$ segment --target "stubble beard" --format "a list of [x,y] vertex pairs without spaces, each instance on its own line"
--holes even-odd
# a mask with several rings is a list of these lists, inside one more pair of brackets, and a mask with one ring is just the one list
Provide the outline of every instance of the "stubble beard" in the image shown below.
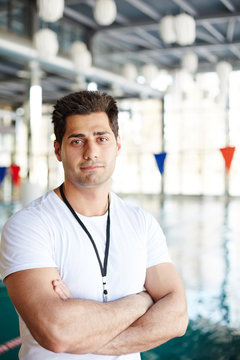
[[73,179],[73,183],[78,186],[86,187],[93,187],[100,186],[106,183],[111,180],[112,172],[114,171],[106,171],[106,167],[102,164],[100,165],[104,167],[96,170],[90,170],[85,173],[79,168],[78,172],[71,175],[70,173],[68,177]]

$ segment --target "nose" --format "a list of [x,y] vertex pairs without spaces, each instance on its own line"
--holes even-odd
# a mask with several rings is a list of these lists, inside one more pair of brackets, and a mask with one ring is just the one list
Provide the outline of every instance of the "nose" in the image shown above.
[[83,158],[86,160],[93,160],[98,158],[98,148],[96,143],[92,141],[88,141],[85,145],[84,149]]

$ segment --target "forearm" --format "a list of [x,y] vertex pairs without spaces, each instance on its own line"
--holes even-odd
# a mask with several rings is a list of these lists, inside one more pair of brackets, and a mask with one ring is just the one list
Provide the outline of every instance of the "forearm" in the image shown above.
[[152,298],[146,293],[142,293],[130,296],[108,303],[77,299],[71,299],[68,293],[63,299],[53,289],[53,279],[59,279],[58,271],[54,268],[44,268],[42,269],[33,269],[17,272],[7,277],[6,282],[10,297],[15,307],[34,338],[40,345],[49,350],[55,352],[62,352],[83,353],[92,352],[101,347],[127,328],[137,319],[145,313],[152,304]]
[[181,336],[185,333],[188,320],[187,321],[186,304],[183,302],[178,300],[177,294],[169,294],[155,303],[147,312],[124,331],[110,342],[96,352],[97,354],[112,355],[118,355],[146,351],[160,345],[174,337]]
[[58,343],[57,348],[52,350],[58,352],[81,353],[91,353],[108,343],[127,328],[135,321],[147,311],[151,303],[148,294],[138,294],[129,296],[112,302],[106,303],[85,300],[69,299],[65,301],[61,301],[61,305],[57,315],[57,324],[56,328],[58,333],[56,339]]

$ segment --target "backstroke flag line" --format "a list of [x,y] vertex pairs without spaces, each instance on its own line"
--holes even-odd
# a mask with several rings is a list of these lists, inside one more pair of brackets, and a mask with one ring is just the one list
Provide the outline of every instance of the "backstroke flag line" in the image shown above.
[[3,181],[5,177],[7,171],[7,167],[0,167],[0,186]]
[[20,177],[19,173],[20,171],[20,167],[14,164],[12,164],[9,168],[9,169],[12,179],[14,185],[17,186],[20,184]]
[[164,172],[164,165],[167,153],[166,152],[162,152],[158,154],[154,154],[159,170],[161,174],[162,176]]
[[235,147],[232,147],[228,146],[224,148],[220,148],[220,150],[224,159],[225,163],[225,166],[228,173],[230,172],[230,169],[231,165],[235,150]]

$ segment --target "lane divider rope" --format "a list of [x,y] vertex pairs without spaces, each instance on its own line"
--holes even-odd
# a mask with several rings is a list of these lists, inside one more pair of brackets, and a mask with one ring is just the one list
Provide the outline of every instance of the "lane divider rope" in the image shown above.
[[18,337],[13,339],[9,341],[8,341],[5,343],[0,345],[0,354],[2,354],[20,345],[21,345],[21,339],[22,338]]

